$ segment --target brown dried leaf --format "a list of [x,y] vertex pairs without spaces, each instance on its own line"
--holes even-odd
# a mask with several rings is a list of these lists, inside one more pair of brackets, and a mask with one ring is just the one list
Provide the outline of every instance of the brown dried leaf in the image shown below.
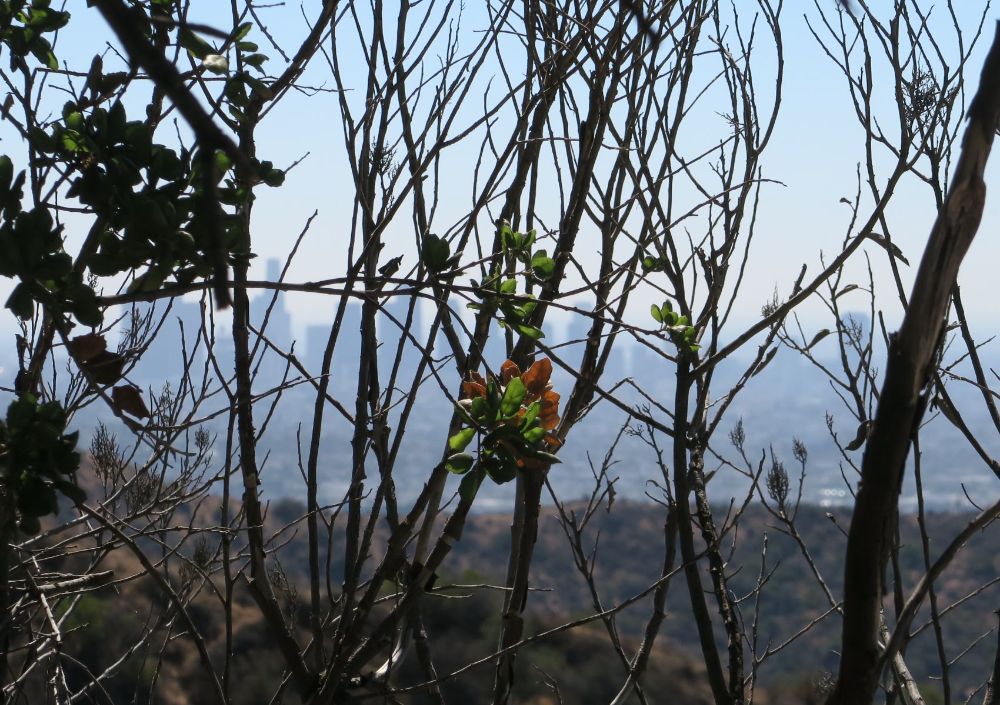
[[855,438],[847,445],[845,446],[845,450],[852,451],[856,450],[862,447],[868,438],[873,424],[872,420],[869,419],[861,423],[858,428]]
[[823,329],[818,332],[815,335],[809,343],[805,348],[805,350],[809,350],[826,337],[832,332],[828,329]]
[[879,245],[892,255],[907,265],[910,265],[907,259],[903,254],[899,247],[889,241],[889,239],[883,234],[875,232],[867,232],[867,237]]
[[123,384],[113,388],[111,395],[114,406],[117,411],[127,413],[137,418],[150,418],[150,413],[141,395],[141,391],[137,386],[129,384]]
[[101,335],[94,333],[90,333],[85,335],[77,336],[67,342],[67,348],[72,355],[78,362],[83,363],[91,360],[107,350],[107,344],[105,338]]
[[80,364],[90,375],[95,382],[105,385],[113,384],[120,380],[123,374],[126,359],[120,355],[108,351],[104,351]]
[[777,347],[770,350],[752,372],[751,377],[755,376],[764,370],[764,369],[774,358],[778,351]]

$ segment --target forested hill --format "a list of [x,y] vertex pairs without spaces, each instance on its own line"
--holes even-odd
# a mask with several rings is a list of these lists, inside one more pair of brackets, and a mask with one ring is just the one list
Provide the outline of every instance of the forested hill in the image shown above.
[[[794,703],[835,670],[840,623],[797,542],[788,535],[788,528],[757,503],[747,508],[737,529],[725,534],[724,545],[731,590],[736,597],[747,640],[747,662],[754,641],[757,655],[778,647],[815,621],[814,626],[764,662],[761,684],[772,697],[796,693]],[[998,603],[996,585],[1000,571],[1000,536],[987,531],[971,540],[936,584],[937,609],[949,611],[943,625],[950,643],[971,647],[966,653],[949,652],[951,693],[962,694],[981,685],[989,674],[996,645],[996,625],[981,620]],[[588,561],[593,559],[593,586],[605,611],[648,589],[660,575],[664,560],[664,510],[653,504],[616,502],[610,513],[603,508],[594,513],[579,544]],[[574,562],[569,542],[555,509],[543,508],[533,565],[529,612],[546,627],[595,613],[594,594]],[[474,515],[448,561],[438,584],[503,584],[507,564],[511,517],[505,514]],[[838,601],[843,591],[843,555],[850,516],[846,511],[802,505],[793,524],[820,576]],[[659,637],[667,652],[700,658],[684,577],[680,573],[669,585],[665,626]],[[933,704],[942,669],[926,604],[913,624],[920,632],[906,651],[906,661],[918,681],[927,684],[928,702]],[[906,598],[926,569],[918,515],[901,516],[901,550],[893,563],[899,568],[901,597]],[[929,558],[933,562],[949,541],[965,527],[971,515],[952,513],[926,514]],[[637,642],[651,611],[651,595],[614,615],[617,630]],[[292,501],[272,506],[275,521],[291,521],[302,512]],[[543,645],[526,649],[523,660],[529,664],[536,653],[544,661],[552,652]],[[453,616],[463,611],[462,602],[443,598],[441,608]],[[717,506],[714,519],[719,527],[734,510]],[[617,664],[607,663],[606,678],[618,680]],[[763,574],[765,582],[759,596],[753,590]],[[722,626],[716,616],[716,633],[722,646]],[[305,545],[293,560],[305,562]],[[892,595],[885,601],[891,610],[895,600]],[[584,507],[573,508],[580,520]],[[707,571],[702,584],[711,585]],[[599,619],[592,626],[606,628]]]
[[[595,597],[604,612],[647,590],[659,578],[664,562],[664,508],[651,504],[615,502],[610,513],[602,506],[591,515],[577,547],[594,571],[591,585],[574,563],[572,549],[555,508],[543,508],[532,572],[525,637],[531,638],[574,621],[578,625],[530,642],[518,655],[517,703],[609,703],[624,681],[622,659],[607,639],[608,628],[617,630],[624,654],[634,655],[653,607],[650,594],[603,620],[595,617]],[[736,530],[724,533],[726,568],[743,627],[746,664],[772,650],[760,669],[753,702],[764,705],[821,703],[833,669],[840,623],[799,546],[760,504],[747,507]],[[423,626],[436,645],[431,655],[439,676],[462,672],[441,684],[449,703],[488,701],[494,669],[489,656],[495,650],[507,558],[511,518],[508,514],[474,514],[423,604]],[[968,651],[948,651],[950,693],[963,698],[986,680],[996,645],[995,624],[981,620],[996,605],[1000,555],[996,533],[975,536],[937,583],[936,598],[948,642]],[[100,567],[125,580],[84,596],[68,625],[64,650],[92,673],[108,667],[112,656],[148,628],[147,615],[161,601],[155,583],[139,575],[137,560],[128,549],[111,551]],[[682,574],[670,581],[664,620],[643,682],[648,694],[671,693],[669,701],[654,697],[649,702],[701,705],[712,702]],[[202,703],[197,693],[210,693],[197,651],[188,638],[171,638],[161,624],[153,629],[164,650],[158,677],[154,678],[141,648],[106,685],[115,699],[153,688],[160,703]],[[266,685],[282,677],[282,662],[242,580],[235,583],[231,666],[233,694],[249,704],[268,702]],[[305,633],[308,623],[308,551],[303,524],[304,506],[287,499],[270,503],[265,532],[284,545],[278,562],[271,556],[272,577],[289,618]],[[842,563],[848,514],[802,505],[793,524],[814,565],[835,598],[842,592]],[[212,571],[215,588],[209,588],[184,562],[170,561],[173,584],[191,599],[187,609],[215,661],[223,662],[226,628],[216,604],[223,586],[220,574]],[[939,702],[941,668],[933,630],[925,608],[913,623],[920,633],[906,651],[906,660],[931,705]],[[917,515],[902,518],[902,548],[896,560],[904,598],[925,568]],[[931,561],[967,523],[967,515],[934,513],[926,516]],[[413,650],[399,666],[394,687],[417,685],[427,679]],[[211,535],[202,535],[189,559],[207,567],[215,547]],[[343,555],[342,533],[333,531],[331,575],[333,585],[340,583],[338,557]],[[730,525],[733,509],[716,507],[716,526]],[[424,690],[403,695],[400,702],[425,703]],[[85,682],[85,672],[71,667],[67,677],[79,686]],[[566,507],[582,522],[585,506]],[[193,517],[177,515],[171,523],[186,526]],[[721,624],[715,615],[716,634],[723,649]],[[391,586],[385,587],[386,606],[392,602]],[[376,553],[385,531],[376,532]],[[212,497],[202,507],[219,506]],[[461,670],[478,659],[481,665]]]
[[[776,647],[831,610],[830,605],[797,543],[765,508],[755,504],[746,511],[738,529],[725,536],[725,546],[732,549],[727,568],[748,639],[756,638],[757,653]],[[996,624],[984,623],[981,616],[997,606],[996,583],[1000,574],[1000,536],[988,531],[972,539],[937,583],[937,609],[948,609],[959,600],[968,599],[952,609],[943,625],[951,642],[966,647],[982,639],[965,654],[947,653],[948,660],[959,659],[952,667],[952,693],[961,694],[982,684],[990,673],[996,641]],[[654,505],[629,503],[596,513],[581,542],[588,558],[594,555],[594,582],[605,610],[648,588],[659,575],[664,561],[664,511]],[[540,590],[529,597],[541,615],[577,616],[594,607],[589,586],[572,562],[567,538],[554,511],[549,509],[541,519],[532,585]],[[835,670],[840,627],[839,614],[831,613],[779,654],[763,670],[762,683],[781,690],[801,680],[822,680],[825,671]],[[842,511],[831,513],[820,507],[802,506],[794,524],[817,569],[837,600],[842,595],[844,550],[850,515]],[[496,515],[476,517],[457,548],[456,565],[501,580],[509,537],[509,518]],[[664,637],[674,647],[694,654],[698,648],[683,574],[670,584]],[[905,600],[926,570],[917,514],[901,518],[901,550],[898,555],[899,587]],[[921,683],[941,676],[933,628],[925,627],[907,650],[907,663]],[[934,561],[949,541],[965,527],[970,516],[951,513],[931,513],[926,516],[930,561]],[[638,636],[651,611],[648,598],[617,615],[616,624],[625,633]],[[916,629],[926,624],[930,615],[925,607],[914,622]],[[762,575],[767,577],[758,603],[753,592]],[[716,508],[716,524],[720,525],[730,509]],[[717,635],[723,632],[716,618]],[[711,585],[706,574],[702,584]]]

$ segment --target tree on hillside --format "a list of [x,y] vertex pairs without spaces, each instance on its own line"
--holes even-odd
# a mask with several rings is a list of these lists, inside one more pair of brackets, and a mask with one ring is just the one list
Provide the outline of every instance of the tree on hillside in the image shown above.
[[[449,702],[466,692],[499,703],[561,700],[560,683],[531,659],[549,645],[566,665],[574,644],[602,644],[611,703],[656,702],[664,637],[696,643],[704,700],[719,705],[752,702],[768,689],[768,665],[823,620],[843,621],[842,659],[831,702],[926,702],[932,689],[954,702],[949,669],[970,650],[949,640],[945,618],[996,581],[947,606],[937,602],[936,582],[966,538],[990,525],[1000,507],[985,507],[958,537],[926,531],[920,448],[921,418],[931,406],[959,428],[989,471],[1000,468],[945,386],[971,383],[999,432],[995,396],[954,277],[982,210],[982,177],[1000,106],[996,47],[990,53],[961,144],[969,62],[986,20],[903,0],[887,16],[868,6],[818,5],[808,24],[818,47],[842,71],[864,138],[858,184],[841,247],[794,271],[775,271],[776,291],[750,323],[738,314],[754,272],[770,264],[759,250],[763,213],[777,189],[767,161],[781,135],[786,61],[784,4],[762,0],[745,7],[708,0],[625,3],[320,2],[301,10],[236,1],[210,10],[184,0],[98,0],[88,8],[13,0],[0,6],[7,156],[0,158],[0,272],[9,284],[6,307],[17,320],[16,369],[2,379],[5,415],[0,432],[0,681],[5,702]],[[797,491],[778,455],[757,448],[732,410],[742,394],[772,371],[787,348],[826,375],[856,423],[856,439],[846,444],[829,425],[855,505],[840,586],[822,574],[797,523],[809,453],[798,440],[792,453],[802,469]],[[627,546],[600,547],[592,519],[615,510],[615,458],[624,437],[642,446],[650,497],[662,507],[662,558],[654,582],[626,599],[609,604],[600,561]],[[757,567],[731,564],[745,510],[760,502],[801,550],[801,570],[826,598],[796,631],[769,643],[758,634],[761,604],[771,589],[765,537]],[[535,548],[543,502],[555,505],[573,563],[593,605],[589,615],[539,629],[532,619]],[[511,525],[500,585],[477,580],[450,585],[449,555],[493,486],[503,486]],[[914,187],[929,188],[939,214],[911,296],[906,292],[905,254],[894,241],[894,210]],[[584,503],[559,494],[553,481],[602,409],[621,419]],[[919,582],[900,568],[898,492],[912,445],[923,546]],[[926,600],[940,670],[915,674],[906,661],[914,615]],[[292,340],[285,302],[332,301],[326,325],[310,329],[308,350]],[[872,267],[887,267],[904,316],[899,335],[888,330]],[[290,222],[281,193],[320,187],[323,200],[303,223]],[[694,634],[671,634],[665,611],[671,587],[693,617]],[[293,277],[314,240],[330,242],[320,278]],[[796,314],[819,301],[834,323],[807,335]],[[252,259],[278,242],[286,260],[255,280]],[[639,633],[626,634],[618,619],[632,606],[647,611]],[[864,298],[871,314],[864,328],[842,307]],[[732,581],[746,570],[760,571],[748,595],[736,592]],[[455,654],[458,625],[483,652]],[[567,317],[578,336],[559,342],[552,328]],[[316,151],[322,168],[295,182]],[[631,349],[632,375],[620,362]]]

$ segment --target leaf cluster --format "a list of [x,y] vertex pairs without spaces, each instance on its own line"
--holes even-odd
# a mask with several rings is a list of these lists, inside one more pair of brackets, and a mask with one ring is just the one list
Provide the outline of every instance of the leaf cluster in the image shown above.
[[[470,493],[474,495],[483,479],[488,476],[499,485],[513,480],[518,471],[541,470],[560,461],[551,451],[559,446],[559,440],[552,432],[558,424],[559,395],[551,389],[550,378],[552,369],[551,360],[543,357],[522,373],[517,365],[509,359],[502,364],[499,377],[490,376],[487,380],[475,372],[462,384],[463,396],[457,407],[467,425],[449,438],[448,443],[451,453],[444,465],[451,472],[465,476],[460,489],[464,496]],[[478,435],[479,441],[478,457],[464,451]]]
[[50,41],[43,35],[56,31],[67,24],[70,18],[70,13],[50,8],[50,0],[6,0],[0,3],[0,43],[8,48],[11,71],[28,71],[27,57],[31,55],[40,63],[50,69],[57,69],[59,66]]
[[502,250],[504,254],[525,265],[530,278],[537,282],[543,282],[548,280],[555,274],[555,262],[544,249],[531,250],[537,238],[537,230],[532,230],[527,233],[521,233],[513,231],[508,223],[500,225],[499,234]]
[[[254,178],[237,176],[229,156],[209,145],[175,149],[154,141],[161,112],[150,102],[142,119],[131,119],[121,97],[132,75],[124,72],[106,73],[101,56],[94,57],[81,89],[64,106],[60,116],[50,122],[25,127],[34,166],[58,172],[67,186],[63,193],[97,216],[88,246],[82,250],[76,264],[64,247],[62,229],[47,203],[36,204],[30,211],[22,208],[24,173],[15,174],[10,158],[0,156],[0,275],[20,279],[5,305],[22,320],[33,316],[36,304],[63,315],[72,315],[85,326],[98,326],[104,320],[94,291],[83,280],[87,271],[99,278],[137,272],[129,292],[159,290],[169,278],[182,285],[213,274],[223,261],[228,265],[254,256],[242,250],[242,220],[235,208],[253,200],[253,185],[281,186],[286,175],[270,162],[248,159]],[[44,33],[56,31],[69,21],[69,13],[51,10],[47,1],[0,3],[0,41],[10,52],[12,64],[30,53],[51,68],[59,68]],[[185,27],[176,31],[176,43],[217,68],[226,60],[216,52],[234,47],[246,66],[259,70],[266,58],[247,37],[253,25],[247,22],[236,28],[219,51]],[[253,91],[268,91],[267,84],[240,71],[227,78],[220,102],[239,121]],[[137,26],[151,37],[153,16],[169,19],[174,3],[160,0],[147,9],[133,8]]]
[[75,450],[79,432],[66,433],[67,414],[58,402],[52,401],[40,404],[34,396],[25,394],[11,403],[8,408],[5,421],[0,423],[0,479],[6,499],[16,507],[16,517],[10,517],[24,533],[35,534],[40,530],[40,518],[58,512],[57,491],[77,504],[85,502],[85,494],[73,479],[80,462],[80,454]]
[[673,343],[683,352],[692,354],[701,348],[697,342],[698,330],[691,325],[687,316],[675,312],[669,300],[660,305],[652,304],[650,311],[652,318],[661,326],[661,330],[666,331]]
[[102,319],[93,290],[84,283],[82,275],[74,270],[72,257],[64,251],[61,225],[55,224],[51,213],[47,207],[39,205],[27,211],[22,208],[23,187],[25,179],[23,171],[14,177],[12,162],[7,156],[0,156],[0,276],[20,279],[7,300],[5,306],[21,319],[30,319],[34,313],[35,304],[39,303],[74,314],[80,322],[86,325],[99,325]]

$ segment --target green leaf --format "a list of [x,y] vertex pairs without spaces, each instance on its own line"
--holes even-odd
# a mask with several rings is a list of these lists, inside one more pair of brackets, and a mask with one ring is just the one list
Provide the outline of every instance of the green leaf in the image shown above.
[[124,141],[127,123],[127,114],[124,106],[122,102],[118,99],[107,113],[108,123],[107,128],[108,132],[108,136],[112,142]]
[[517,283],[515,279],[506,279],[501,285],[499,290],[501,294],[506,294],[508,295],[516,293]]
[[127,293],[131,294],[139,292],[153,292],[159,290],[166,278],[168,272],[164,271],[158,267],[152,267],[144,273],[136,277],[127,289]]
[[533,427],[535,428],[530,428],[522,434],[523,437],[526,442],[533,444],[537,443],[543,439],[546,433],[546,429],[539,427]]
[[10,189],[10,185],[13,178],[13,164],[11,159],[6,155],[2,155],[0,158],[0,189],[6,192]]
[[462,417],[465,422],[471,425],[475,425],[476,421],[466,408],[460,403],[455,403],[454,406],[455,411]]
[[433,272],[438,272],[443,271],[447,264],[450,254],[450,246],[447,241],[433,234],[428,234],[424,236],[421,249],[421,260],[425,267]]
[[529,405],[526,409],[525,415],[522,420],[521,427],[523,429],[529,429],[539,415],[541,407],[541,401],[535,401]]
[[73,313],[77,319],[82,325],[90,327],[99,327],[103,322],[103,314],[95,301],[89,302],[76,302],[73,309]]
[[23,533],[29,536],[37,535],[41,530],[41,525],[39,520],[37,517],[29,516],[21,516],[18,521],[18,526]]
[[508,383],[500,404],[500,413],[503,418],[509,418],[515,415],[519,411],[522,402],[528,391],[520,378],[514,377]]
[[535,340],[541,340],[545,335],[541,329],[527,325],[521,324],[514,326],[520,334]]
[[214,156],[217,175],[222,175],[229,171],[233,164],[232,160],[226,152],[222,150],[216,150]]
[[475,461],[474,457],[470,454],[466,453],[458,453],[449,456],[445,462],[445,468],[450,472],[455,474],[462,475],[469,471],[472,467]]
[[537,459],[552,464],[560,464],[561,461],[557,455],[529,446],[527,446],[521,449],[522,454],[526,457]]
[[188,29],[182,29],[179,34],[178,39],[179,44],[190,52],[198,59],[203,59],[208,55],[215,52],[213,47],[192,31]]
[[472,472],[465,474],[459,486],[459,494],[462,500],[468,503],[472,503],[486,474],[484,469],[480,468]]
[[83,114],[78,111],[72,111],[65,118],[66,125],[70,128],[82,132],[85,128],[85,120]]
[[78,506],[84,504],[86,500],[86,492],[74,483],[64,480],[59,480],[55,482],[56,488],[64,495],[72,501],[74,505]]
[[262,65],[270,58],[263,54],[258,53],[245,56],[243,59],[245,63],[255,68],[260,69]]
[[561,459],[556,455],[543,451],[537,451],[534,453],[534,457],[545,461],[551,464],[561,464]]
[[490,463],[486,465],[486,469],[487,473],[494,482],[498,484],[504,484],[513,480],[516,476],[518,469],[517,461],[512,457],[506,453],[492,458]]
[[531,264],[534,275],[540,279],[546,280],[552,277],[555,271],[555,262],[552,258],[548,257],[546,250],[540,250],[533,255],[531,260]]
[[659,306],[654,303],[651,307],[650,312],[653,319],[658,323],[662,324],[663,320],[663,316],[661,310]]
[[35,126],[29,129],[28,136],[32,144],[38,151],[45,152],[51,152],[55,150],[56,146],[56,142],[43,128]]
[[489,403],[485,397],[477,397],[472,400],[470,412],[471,415],[475,420],[480,421],[484,419],[490,412]]
[[285,173],[282,169],[272,168],[262,175],[263,180],[265,184],[271,187],[279,187],[285,182]]
[[468,445],[474,437],[476,432],[474,428],[465,428],[453,435],[448,440],[449,447],[452,451],[459,452],[463,451]]
[[234,35],[234,40],[238,42],[246,37],[249,33],[253,27],[253,23],[249,22],[245,22],[238,26]]
[[[59,65],[58,60],[52,50],[51,45],[48,40],[43,37],[36,37],[28,43],[28,49],[35,57],[40,62],[48,68],[52,70],[59,70]],[[25,35],[32,30],[25,29]]]
[[500,404],[501,399],[496,382],[493,378],[489,378],[486,383],[487,393],[487,400],[491,407],[492,408],[498,408]]
[[23,283],[17,285],[6,301],[6,307],[19,318],[23,320],[30,320],[34,312],[34,300],[25,284]]
[[27,516],[41,517],[58,511],[58,504],[56,494],[53,488],[36,475],[29,477],[22,487],[17,498],[17,508],[22,515]]
[[512,248],[514,243],[513,232],[508,223],[503,223],[499,229],[499,235],[501,243],[501,247],[506,251]]

